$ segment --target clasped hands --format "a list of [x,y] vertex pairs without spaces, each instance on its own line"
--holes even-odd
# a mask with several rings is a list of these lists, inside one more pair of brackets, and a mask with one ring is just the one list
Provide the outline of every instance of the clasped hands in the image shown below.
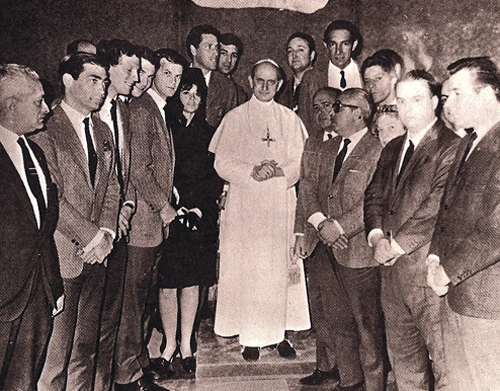
[[84,262],[90,264],[99,263],[103,263],[104,261],[111,251],[113,247],[113,243],[114,239],[110,233],[106,231],[101,229],[87,245],[82,251],[80,255]]
[[335,222],[331,219],[324,219],[318,226],[318,234],[321,241],[326,245],[334,249],[347,249],[348,245],[348,239],[346,235],[340,232]]
[[375,234],[371,240],[374,252],[374,259],[382,265],[387,266],[391,266],[394,264],[401,254],[393,248],[390,238],[386,237],[382,234]]
[[255,180],[260,182],[269,179],[273,177],[277,177],[284,176],[284,172],[283,172],[282,168],[278,167],[278,163],[273,160],[263,160],[259,165],[255,165],[251,173],[251,177]]

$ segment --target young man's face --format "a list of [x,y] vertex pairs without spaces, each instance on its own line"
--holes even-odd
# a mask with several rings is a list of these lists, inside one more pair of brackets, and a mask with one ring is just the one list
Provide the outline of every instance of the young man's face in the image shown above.
[[395,85],[397,81],[395,73],[387,72],[379,65],[375,65],[365,69],[364,75],[364,81],[366,89],[372,96],[373,100],[376,105],[383,104],[392,104],[395,98]]
[[229,45],[225,45],[221,43],[220,46],[220,53],[219,58],[218,67],[221,73],[228,75],[232,73],[237,63],[239,58],[238,53],[238,49],[235,45],[231,44]]
[[119,59],[118,64],[110,67],[109,74],[110,85],[109,90],[110,97],[113,98],[117,95],[121,95],[128,96],[130,93],[135,83],[139,81],[140,59],[135,55],[131,56],[123,55]]
[[218,40],[216,36],[211,34],[202,34],[202,39],[200,43],[197,48],[191,45],[191,52],[193,56],[193,61],[195,65],[206,71],[214,71],[217,67],[219,51],[219,44]]
[[354,47],[357,43],[357,41],[352,41],[351,33],[347,30],[342,29],[340,30],[334,30],[329,33],[328,41],[325,44],[327,48],[330,60],[334,65],[341,69],[343,69],[349,64]]
[[87,115],[91,112],[99,109],[106,95],[106,89],[108,81],[108,76],[105,68],[99,65],[90,63],[86,63],[79,77],[75,81],[70,74],[64,75],[63,80],[65,84],[65,101],[75,109],[84,115]]
[[153,83],[158,93],[165,99],[174,95],[179,85],[182,75],[183,71],[183,67],[179,64],[177,64],[170,62],[166,59],[162,58],[160,62],[160,67],[157,72]]
[[418,132],[422,130],[434,120],[435,116],[435,112],[438,102],[437,96],[431,94],[428,84],[425,80],[406,80],[398,83],[396,91],[398,111],[401,121],[410,132]]
[[141,68],[139,71],[139,82],[135,83],[131,92],[131,95],[136,98],[140,97],[146,90],[150,88],[155,76],[155,67],[151,62],[144,58],[141,58]]

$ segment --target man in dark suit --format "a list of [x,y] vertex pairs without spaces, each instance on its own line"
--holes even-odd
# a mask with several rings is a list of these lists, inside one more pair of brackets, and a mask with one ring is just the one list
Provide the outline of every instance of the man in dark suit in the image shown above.
[[[295,32],[288,38],[286,46],[287,58],[288,64],[292,70],[293,76],[284,83],[278,95],[277,102],[282,104],[296,112],[300,116],[299,104],[300,86],[304,74],[312,68],[316,59],[316,48],[314,38],[308,34],[301,32]],[[309,106],[304,110],[310,110]]]
[[[428,256],[428,283],[438,295],[446,295],[449,320],[447,333],[452,335],[445,348],[450,378],[465,380],[453,390],[496,390],[500,383],[500,295],[499,286],[500,264],[498,255],[500,230],[500,75],[497,67],[488,57],[461,59],[449,66],[449,91],[444,104],[453,122],[459,128],[469,129],[469,133],[460,144],[448,178]],[[464,387],[466,380],[471,383]]]
[[305,108],[303,112],[299,113],[308,131],[314,127],[314,114],[310,109],[313,97],[317,90],[323,87],[328,86],[344,90],[347,88],[362,88],[362,82],[357,63],[353,60],[361,53],[363,41],[361,34],[356,26],[349,21],[341,20],[335,20],[325,29],[323,40],[328,52],[328,62],[318,62],[311,71],[305,73],[301,83],[301,89],[299,97],[299,108]]
[[44,363],[46,348],[52,328],[53,315],[62,309],[63,286],[59,268],[54,236],[58,213],[57,190],[51,179],[43,152],[35,143],[26,139],[25,135],[43,127],[43,121],[49,110],[44,100],[44,92],[37,74],[29,68],[15,64],[0,65],[0,213],[2,220],[0,231],[0,322],[0,389],[7,391],[14,390],[34,391]]
[[108,78],[106,62],[94,55],[81,53],[73,56],[65,57],[59,66],[59,75],[64,91],[64,96],[47,125],[47,130],[35,136],[46,155],[52,177],[59,190],[60,213],[55,236],[66,299],[64,312],[54,320],[54,330],[48,347],[47,360],[38,384],[39,390],[92,390],[99,326],[99,319],[104,289],[106,269],[106,258],[111,251],[116,234],[120,192],[114,168],[114,152],[112,135],[106,125],[90,114],[102,105]]
[[335,279],[332,308],[337,314],[330,320],[335,330],[335,344],[341,383],[340,390],[384,390],[382,323],[379,297],[380,279],[378,264],[374,260],[364,238],[363,207],[364,190],[372,178],[381,149],[380,143],[368,130],[372,115],[371,99],[366,91],[356,88],[343,91],[333,106],[335,112],[334,123],[338,136],[322,144],[315,159],[308,159],[309,167],[305,167],[300,184],[301,206],[309,224],[313,227],[305,232],[306,236],[310,235],[321,241],[315,251],[326,251],[333,267]]
[[219,42],[220,32],[214,27],[210,25],[200,25],[192,28],[186,39],[186,43],[187,51],[192,62],[191,67],[200,69],[205,80],[208,90],[206,109],[206,116],[208,124],[217,128],[225,114],[238,105],[238,97],[232,81],[219,72],[216,71],[219,57]]
[[431,356],[436,389],[445,389],[448,385],[443,349],[441,313],[444,302],[434,295],[426,285],[426,268],[425,261],[450,165],[455,155],[458,137],[445,127],[435,114],[438,101],[438,86],[433,77],[425,71],[415,70],[406,74],[398,83],[396,89],[399,115],[407,130],[406,134],[391,141],[382,152],[373,180],[367,188],[364,207],[366,231],[369,245],[373,247],[375,260],[382,265],[382,304],[384,313],[389,354],[399,390],[428,390],[430,376],[429,369]]
[[[156,288],[153,271],[157,264],[161,244],[168,231],[168,225],[176,216],[176,211],[170,204],[173,187],[174,154],[172,135],[165,121],[166,99],[174,94],[178,87],[183,70],[187,65],[186,60],[175,51],[170,49],[161,49],[156,52],[156,60],[159,65],[153,84],[140,98],[133,99],[130,105],[131,157],[130,181],[137,195],[136,212],[133,217],[128,246],[128,257],[122,314],[117,341],[115,386],[116,390],[140,390],[153,388],[143,371],[150,363],[144,339],[143,321],[150,290]],[[159,379],[171,375],[168,362],[160,359],[154,368],[154,377]],[[174,344],[177,341],[167,341]]]
[[232,82],[237,94],[236,99],[235,106],[242,104],[248,100],[248,95],[244,88],[234,80],[234,75],[243,54],[243,43],[239,37],[231,33],[220,34],[220,44],[218,66],[217,68],[219,72],[226,76]]
[[[308,286],[307,285],[312,324],[316,333],[316,368],[312,375],[300,379],[300,384],[311,385],[320,385],[330,379],[339,380],[335,343],[335,332],[330,321],[336,316],[332,306],[335,300],[331,297],[334,293],[333,287],[335,283],[334,271],[323,245],[318,246],[316,251],[312,251],[312,245],[317,245],[317,235],[308,235],[307,239],[315,240],[311,246],[305,242],[306,238],[304,234],[308,228],[301,204],[302,199],[299,195],[297,203],[295,222],[295,232],[296,236],[295,253],[302,258],[307,258]],[[311,166],[317,157],[323,143],[336,136],[335,129],[332,119],[334,115],[333,107],[341,91],[330,87],[324,87],[317,92],[313,101],[313,108],[316,116],[319,129],[312,133],[306,141],[301,161],[302,173]]]

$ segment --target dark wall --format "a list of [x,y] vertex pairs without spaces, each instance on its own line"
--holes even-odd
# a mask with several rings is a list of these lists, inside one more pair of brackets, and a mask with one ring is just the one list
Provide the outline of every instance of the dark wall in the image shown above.
[[313,14],[308,14],[270,9],[211,9],[200,7],[187,0],[0,0],[0,60],[21,63],[34,67],[43,77],[55,82],[58,62],[65,53],[66,45],[73,40],[83,38],[96,42],[105,38],[123,38],[155,49],[167,46],[178,50],[187,56],[183,41],[190,28],[197,24],[208,23],[218,27],[223,32],[232,32],[244,39],[245,51],[237,76],[241,83],[247,84],[246,77],[252,64],[259,59],[272,57],[286,68],[285,45],[286,38],[295,31],[306,31],[316,38],[319,58],[326,56],[322,41],[323,31],[330,21],[339,18],[351,20],[360,27],[365,39],[365,47],[360,60],[383,47],[390,47],[405,55],[406,60],[418,67],[427,66],[439,77],[443,77],[446,65],[456,59],[470,55],[491,55],[497,62],[500,58],[500,6],[498,0],[389,0],[331,0],[325,8]]

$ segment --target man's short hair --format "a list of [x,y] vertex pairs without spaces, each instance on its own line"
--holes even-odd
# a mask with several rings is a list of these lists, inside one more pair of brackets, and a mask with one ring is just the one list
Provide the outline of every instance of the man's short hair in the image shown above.
[[329,24],[324,33],[323,40],[325,44],[328,43],[330,32],[337,30],[346,30],[350,32],[351,38],[351,43],[357,40],[358,42],[357,46],[353,50],[351,54],[351,58],[355,58],[361,53],[363,44],[363,39],[361,34],[358,28],[352,23],[348,21],[344,20],[336,20]]
[[80,45],[84,45],[91,46],[95,47],[94,43],[88,40],[82,39],[78,39],[68,44],[66,52],[67,55],[73,55],[77,53],[82,52],[80,49]]
[[401,83],[405,81],[418,81],[420,80],[425,81],[432,96],[439,96],[441,91],[441,85],[436,80],[433,75],[426,71],[422,69],[415,69],[406,73],[398,82],[396,86]]
[[341,92],[339,98],[341,101],[343,97],[347,97],[355,100],[361,112],[364,122],[366,126],[370,126],[373,118],[374,110],[374,106],[372,98],[370,94],[366,90],[359,88],[349,88]]
[[278,63],[271,59],[264,59],[256,62],[252,68],[251,73],[252,80],[255,76],[255,73],[258,66],[262,64],[267,63],[273,65],[276,69],[278,77],[278,81],[286,79],[285,78],[285,73]]
[[159,64],[160,64],[161,59],[165,59],[169,62],[175,64],[181,65],[184,69],[188,68],[189,64],[187,60],[180,54],[176,51],[172,49],[166,48],[161,48],[154,52],[155,55]]
[[120,59],[121,55],[131,56],[135,55],[135,45],[126,40],[118,39],[113,39],[109,40],[101,40],[97,45],[97,54],[105,58],[109,64],[109,66],[114,66],[118,64]]
[[186,38],[186,45],[187,51],[191,60],[193,59],[190,47],[192,44],[197,49],[202,39],[202,34],[210,34],[215,36],[219,40],[221,35],[218,29],[211,25],[205,24],[207,25],[199,25],[192,28],[188,34]]
[[134,51],[136,56],[141,59],[144,59],[150,62],[155,68],[155,70],[158,70],[160,66],[159,58],[156,56],[154,51],[147,47],[143,46],[136,46]]
[[243,43],[239,37],[231,33],[220,34],[219,40],[220,44],[227,45],[234,45],[237,49],[237,51],[238,57],[242,57],[244,49]]
[[39,74],[32,69],[26,66],[12,63],[7,64],[0,64],[0,116],[4,111],[6,100],[10,98],[19,98],[19,89],[12,88],[12,86],[21,86],[20,79],[24,81],[28,79],[32,80],[36,82],[40,82]]
[[[296,32],[294,33],[288,37],[286,44],[287,48],[291,40],[295,38],[299,38],[305,40],[307,43],[309,47],[310,53],[314,51],[315,52],[316,51],[316,47],[314,38],[310,35],[306,33],[302,32]],[[316,55],[311,62],[314,63],[316,59]]]
[[447,68],[450,76],[463,69],[470,70],[475,76],[476,85],[478,89],[488,86],[492,87],[498,101],[500,101],[500,73],[496,64],[488,57],[471,57],[469,58],[463,58],[451,64]]
[[397,65],[400,65],[401,69],[404,67],[404,62],[402,58],[399,54],[394,51],[390,49],[381,49],[369,57],[364,60],[361,69],[361,73],[363,76],[366,69],[375,66],[379,66],[387,73],[394,72]]
[[109,70],[109,65],[106,59],[102,57],[93,54],[80,52],[74,55],[69,56],[65,56],[59,65],[58,70],[59,79],[60,81],[61,91],[64,95],[65,91],[65,87],[63,81],[63,77],[65,73],[71,75],[74,80],[77,80],[84,69],[84,64],[91,64],[96,65],[102,67],[107,71]]
[[313,97],[313,101],[315,97],[316,98],[317,95],[323,92],[325,92],[333,96],[334,99],[338,99],[339,96],[342,91],[339,89],[332,87],[326,86],[328,87],[323,87],[317,90]]

